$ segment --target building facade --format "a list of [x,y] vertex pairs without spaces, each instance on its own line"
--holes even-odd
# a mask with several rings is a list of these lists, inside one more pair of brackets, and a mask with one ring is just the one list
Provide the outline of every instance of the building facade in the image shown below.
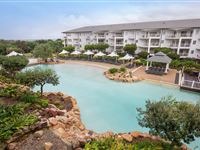
[[107,51],[111,52],[112,51],[121,51],[126,44],[137,44],[137,51],[135,52],[146,51],[149,53],[153,53],[154,48],[163,47],[169,47],[175,52],[182,57],[189,57],[193,58],[200,59],[200,19],[190,19],[188,20],[180,20],[162,21],[133,23],[119,24],[107,25],[89,26],[75,29],[63,32],[64,36],[64,46],[71,45],[75,46],[76,50],[82,50],[86,44],[90,44],[105,43],[109,44]]

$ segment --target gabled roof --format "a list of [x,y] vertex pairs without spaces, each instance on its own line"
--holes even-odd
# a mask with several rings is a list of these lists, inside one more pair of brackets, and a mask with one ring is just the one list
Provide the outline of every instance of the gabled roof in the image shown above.
[[167,63],[171,63],[172,59],[162,52],[159,52],[157,53],[153,56],[147,59],[147,61],[154,62]]
[[200,27],[200,19],[187,19],[183,20],[173,20],[161,21],[143,22],[132,23],[116,24],[105,25],[87,26],[78,28],[70,30],[63,32],[64,33],[71,33],[86,32],[90,32],[107,31],[115,31],[126,30],[143,29],[157,29],[178,28],[189,28]]

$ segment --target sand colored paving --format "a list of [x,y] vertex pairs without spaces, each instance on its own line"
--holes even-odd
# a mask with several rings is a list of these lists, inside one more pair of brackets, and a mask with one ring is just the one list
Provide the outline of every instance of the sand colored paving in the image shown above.
[[87,65],[101,68],[107,70],[114,67],[117,68],[121,66],[119,66],[107,63],[96,62],[90,61],[86,61],[72,60],[65,60],[65,63],[72,64],[76,64]]
[[168,73],[168,74],[160,76],[160,75],[147,74],[145,71],[145,67],[142,67],[138,69],[133,73],[133,75],[142,77],[143,79],[155,81],[166,83],[173,84],[175,83],[175,79],[177,71],[178,70],[172,69],[170,69]]

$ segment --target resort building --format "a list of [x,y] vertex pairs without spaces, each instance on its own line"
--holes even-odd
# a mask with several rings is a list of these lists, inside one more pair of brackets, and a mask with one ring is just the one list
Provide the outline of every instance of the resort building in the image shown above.
[[85,45],[88,44],[106,43],[109,44],[108,52],[117,51],[122,51],[123,47],[127,44],[137,44],[137,51],[135,52],[146,51],[149,53],[154,53],[152,49],[159,47],[168,47],[172,49],[183,58],[188,57],[197,58],[195,59],[200,59],[200,19],[189,19],[187,20],[181,20],[159,21],[150,22],[128,23],[120,24],[106,25],[88,26],[62,32],[65,34],[64,39],[64,46],[71,45],[75,46],[76,50],[83,50]]

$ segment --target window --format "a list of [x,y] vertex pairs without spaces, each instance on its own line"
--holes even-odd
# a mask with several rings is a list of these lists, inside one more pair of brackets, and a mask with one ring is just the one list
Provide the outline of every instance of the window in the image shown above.
[[138,40],[136,40],[136,43],[138,43]]
[[189,53],[194,54],[194,50],[190,50],[192,51]]
[[161,40],[161,44],[164,43],[164,40]]
[[196,44],[196,40],[194,40],[193,42],[194,46]]

